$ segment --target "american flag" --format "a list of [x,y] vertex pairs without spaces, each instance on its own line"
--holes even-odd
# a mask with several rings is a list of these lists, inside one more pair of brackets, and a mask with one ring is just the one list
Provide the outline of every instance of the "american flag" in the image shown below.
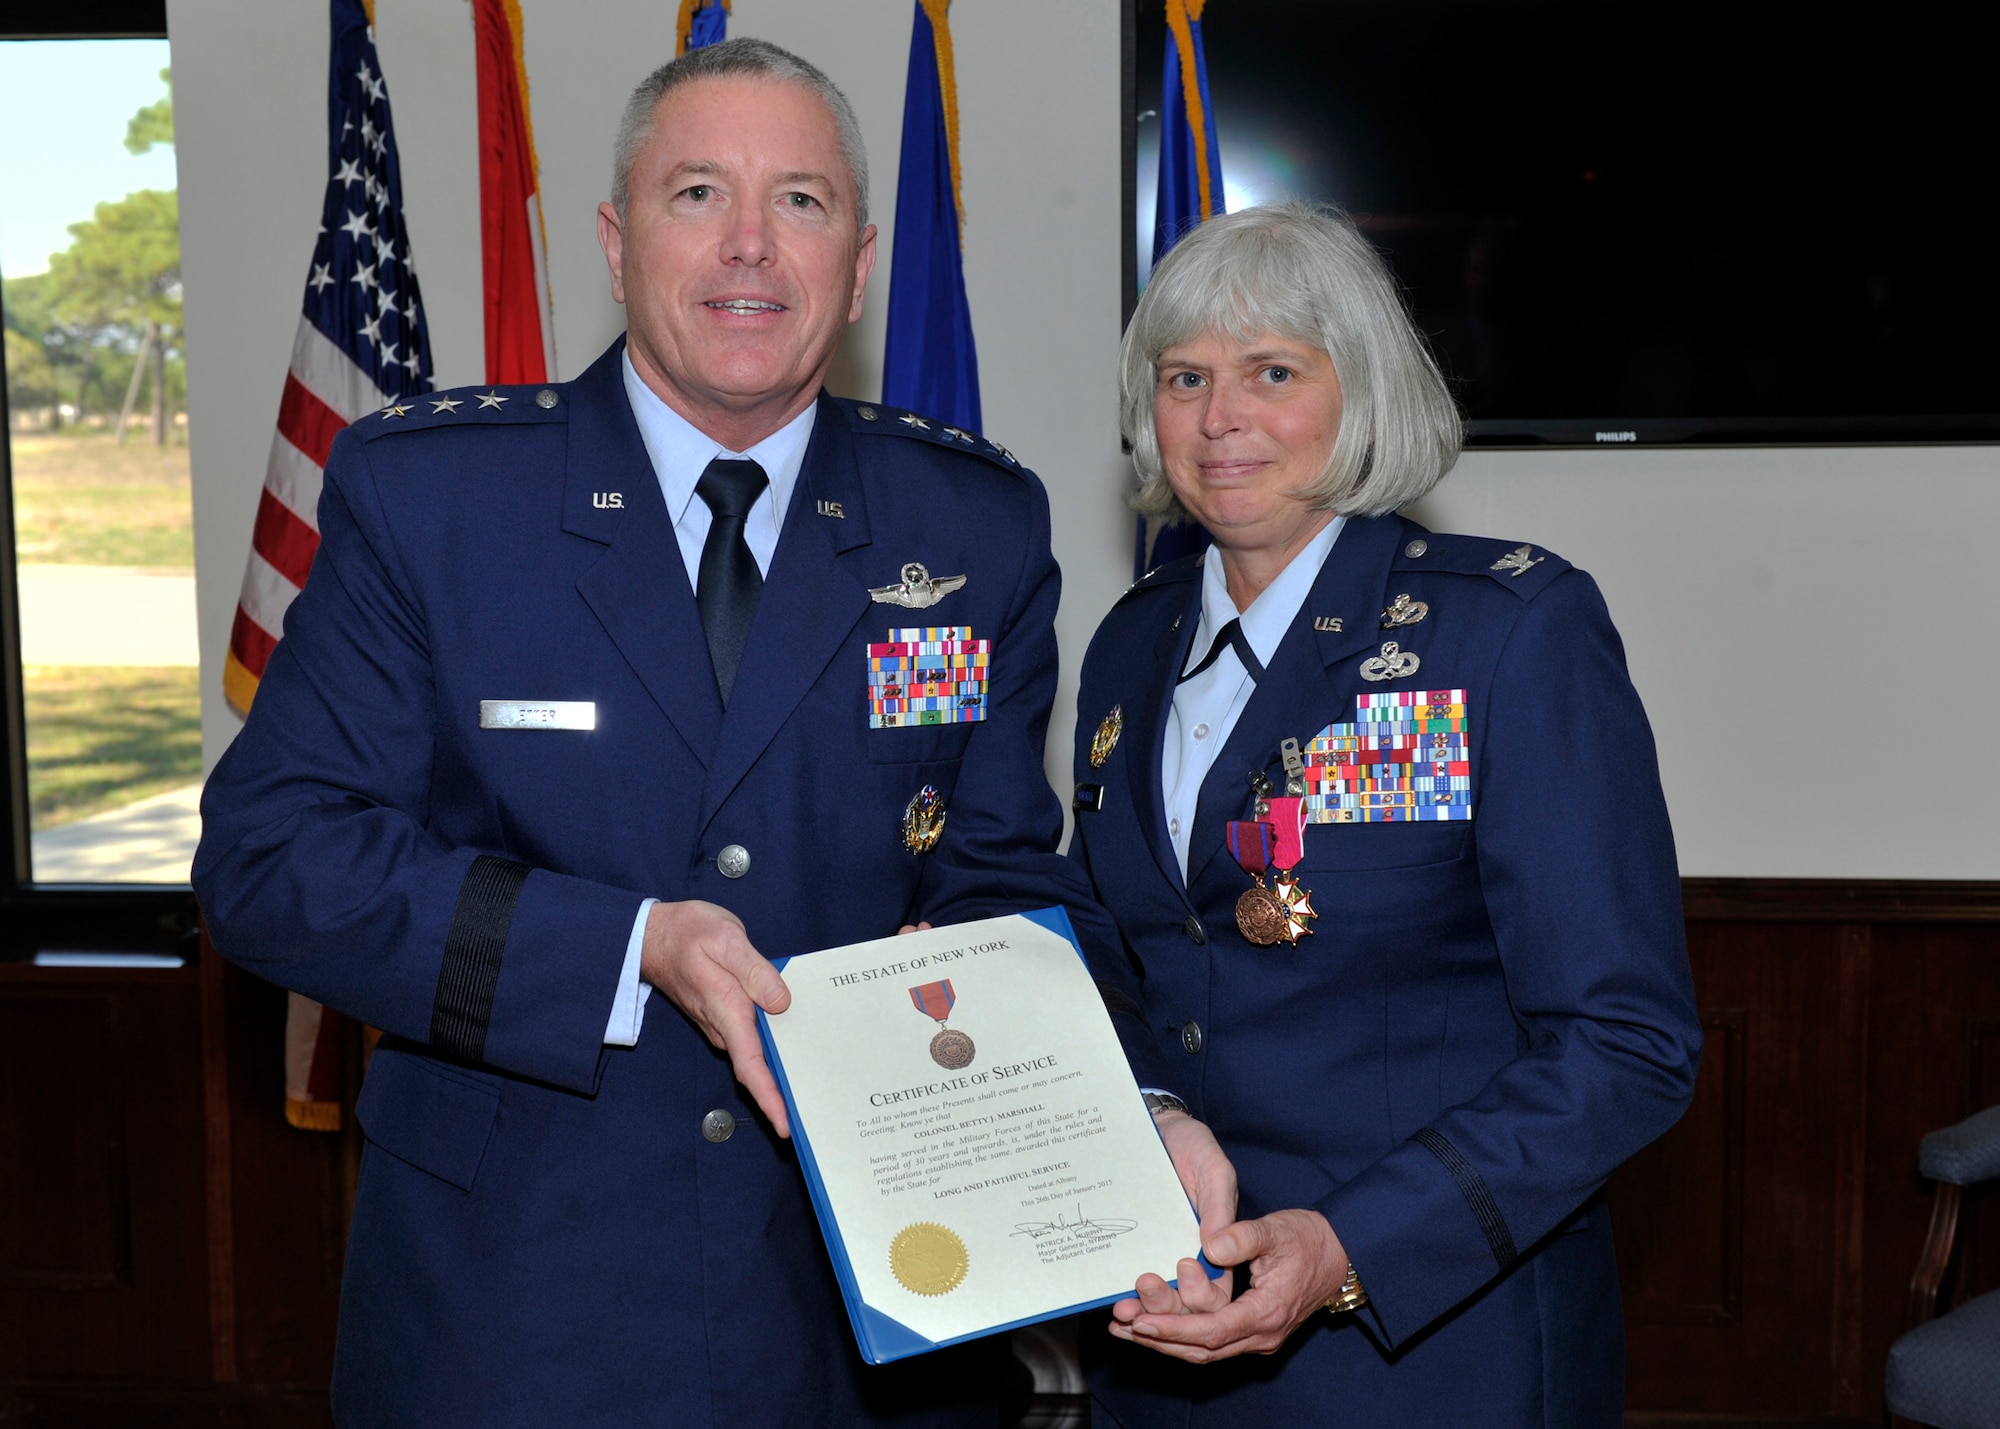
[[285,612],[306,581],[319,542],[317,508],[325,462],[337,431],[364,414],[431,390],[432,360],[402,208],[400,169],[386,87],[363,0],[331,0],[332,36],[329,93],[329,177],[314,251],[223,676],[224,691],[231,705],[246,715],[281,630]]
[[[402,207],[400,172],[387,92],[364,0],[330,0],[329,175],[316,242],[223,675],[224,693],[233,707],[247,716],[290,605],[306,582],[319,542],[317,510],[326,460],[337,432],[358,417],[431,389],[432,360]],[[286,1116],[301,1129],[338,1130],[340,1118],[340,1022],[337,1014],[296,993],[289,995],[285,1046]]]

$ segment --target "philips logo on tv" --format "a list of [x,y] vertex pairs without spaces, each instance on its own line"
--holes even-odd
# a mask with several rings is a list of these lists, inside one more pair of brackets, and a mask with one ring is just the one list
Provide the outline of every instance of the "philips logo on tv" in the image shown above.
[[1599,431],[1595,433],[1595,440],[1599,443],[1633,443],[1638,440],[1637,432],[1629,430],[1622,431]]

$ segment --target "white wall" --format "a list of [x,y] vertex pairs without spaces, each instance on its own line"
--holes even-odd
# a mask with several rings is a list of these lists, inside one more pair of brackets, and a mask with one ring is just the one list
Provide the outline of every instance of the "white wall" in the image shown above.
[[[1417,515],[1437,525],[1544,542],[1592,571],[1604,585],[1656,729],[1687,874],[2000,878],[2000,766],[1980,744],[2000,702],[2000,449],[1474,453]],[[979,343],[987,430],[1039,471],[1050,488],[1067,588],[1059,628],[1067,669],[1051,735],[1051,776],[1066,790],[1075,668],[1092,628],[1129,579],[1130,517],[1123,511],[1114,400],[1119,270],[1118,6],[1105,0],[958,0],[952,14],[960,95],[969,296]],[[312,1],[170,0],[181,182],[207,759],[217,758],[236,728],[217,683],[324,187],[325,8]],[[561,376],[575,375],[621,328],[594,240],[594,207],[608,190],[608,143],[625,93],[671,50],[674,6],[662,0],[523,0],[525,40],[548,226]],[[378,40],[395,113],[410,227],[442,386],[482,377],[471,20],[466,0],[378,0]],[[884,263],[831,381],[838,392],[877,396],[911,0],[737,0],[730,32],[766,36],[820,63],[855,101],[871,157]]]

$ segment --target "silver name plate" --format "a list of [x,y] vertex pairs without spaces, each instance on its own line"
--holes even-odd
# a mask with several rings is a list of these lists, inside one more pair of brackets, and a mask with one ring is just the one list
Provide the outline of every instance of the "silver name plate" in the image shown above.
[[590,701],[543,701],[481,700],[480,705],[480,729],[594,730],[596,722],[595,703]]

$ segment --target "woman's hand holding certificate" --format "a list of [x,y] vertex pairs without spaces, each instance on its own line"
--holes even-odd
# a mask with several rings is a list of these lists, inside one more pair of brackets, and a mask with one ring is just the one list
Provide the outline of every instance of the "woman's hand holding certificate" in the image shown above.
[[[1141,1274],[1164,1272],[1201,1253],[1197,1216],[1154,1127],[1061,909],[936,929],[800,956],[780,964],[793,999],[785,1012],[758,1017],[859,1343],[870,1361],[881,1362],[1127,1297]],[[1217,1205],[1218,1225],[1234,1215]]]

